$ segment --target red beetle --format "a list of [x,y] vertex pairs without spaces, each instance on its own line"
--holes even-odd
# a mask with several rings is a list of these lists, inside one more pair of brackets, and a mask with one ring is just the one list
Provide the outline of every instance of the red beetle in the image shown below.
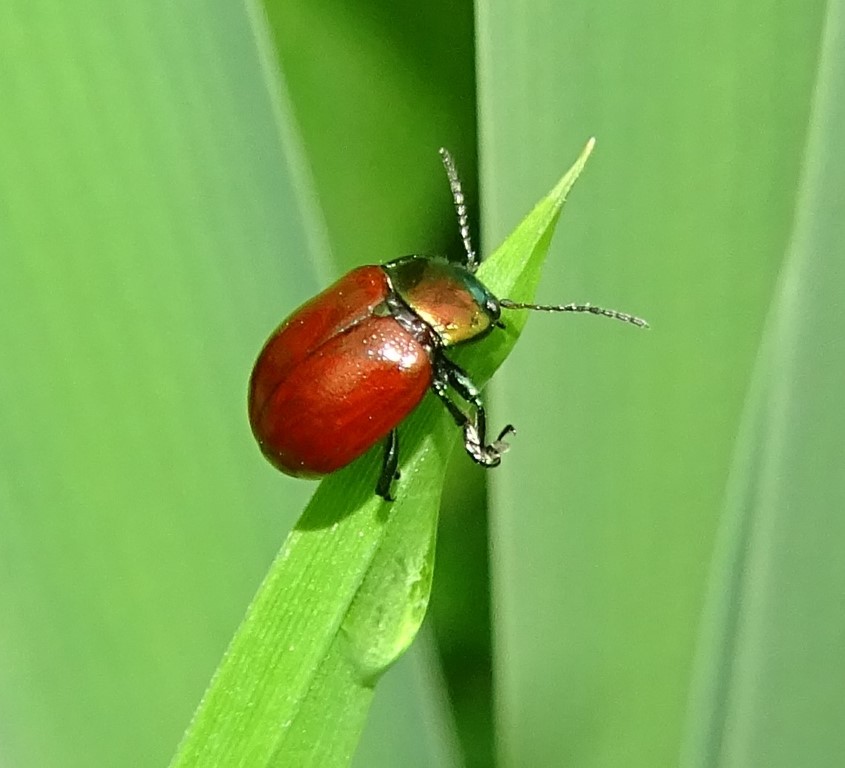
[[497,326],[502,327],[501,308],[565,312],[589,312],[619,319],[641,327],[648,325],[637,317],[588,305],[549,306],[517,303],[498,299],[473,275],[479,264],[470,241],[466,209],[458,175],[449,152],[441,149],[458,217],[467,263],[457,264],[438,257],[408,256],[380,266],[357,267],[297,310],[271,336],[258,356],[249,385],[248,409],[251,428],[265,457],[282,472],[299,477],[319,477],[348,465],[382,439],[387,443],[376,493],[391,501],[391,485],[398,476],[398,425],[420,402],[431,387],[464,432],[464,445],[471,458],[485,467],[497,466],[508,446],[502,439],[514,429],[509,424],[494,441],[487,443],[485,413],[479,391],[467,374],[443,353],[449,347],[483,337]]

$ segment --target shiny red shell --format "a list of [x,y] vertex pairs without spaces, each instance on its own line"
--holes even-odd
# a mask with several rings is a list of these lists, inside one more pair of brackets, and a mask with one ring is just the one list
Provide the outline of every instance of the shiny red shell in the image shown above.
[[376,265],[356,268],[298,309],[272,334],[259,355],[249,384],[248,409],[251,428],[264,454],[281,472],[300,477],[312,477],[328,474],[352,462],[396,427],[423,398],[432,381],[432,362],[427,350],[390,315],[375,313],[392,291],[385,271]]

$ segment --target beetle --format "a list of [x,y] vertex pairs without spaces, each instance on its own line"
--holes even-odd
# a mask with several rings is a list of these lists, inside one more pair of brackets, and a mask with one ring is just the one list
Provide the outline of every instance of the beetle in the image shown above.
[[647,328],[645,320],[624,313],[587,304],[537,305],[499,299],[474,275],[479,263],[471,242],[466,204],[456,166],[448,150],[439,149],[450,186],[466,258],[463,264],[436,257],[411,255],[383,264],[357,267],[292,313],[272,334],[258,355],[248,386],[248,412],[251,429],[265,457],[280,471],[298,477],[319,477],[345,467],[383,439],[386,445],[375,493],[390,502],[394,499],[390,489],[399,475],[399,444],[397,427],[431,389],[443,403],[463,434],[465,450],[476,463],[495,468],[508,448],[505,438],[515,430],[510,424],[488,443],[485,409],[479,391],[468,374],[446,356],[447,349],[482,338],[503,324],[501,310],[527,309],[551,312],[590,312]]

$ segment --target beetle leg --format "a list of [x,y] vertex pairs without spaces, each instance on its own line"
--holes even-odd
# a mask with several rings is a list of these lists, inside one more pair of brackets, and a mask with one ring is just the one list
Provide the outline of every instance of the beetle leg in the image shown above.
[[464,427],[465,448],[472,459],[486,467],[494,467],[500,464],[502,454],[508,450],[509,445],[503,438],[516,431],[512,425],[507,425],[499,434],[496,440],[489,444],[486,443],[486,413],[479,391],[466,373],[459,367],[450,362],[446,369],[451,386],[465,401],[474,407],[474,419],[468,419]]
[[465,427],[469,420],[462,410],[454,403],[449,394],[449,379],[445,364],[436,364],[432,386],[436,394],[444,404],[458,427],[462,429]]
[[[457,425],[463,429],[465,450],[476,463],[486,467],[494,467],[499,465],[502,454],[510,447],[503,439],[515,431],[512,425],[507,425],[492,443],[486,444],[486,414],[479,391],[467,374],[459,367],[443,356],[436,361],[433,388],[453,417]],[[454,402],[449,395],[448,390],[449,385],[474,410],[471,417],[464,413]]]
[[399,456],[399,447],[398,430],[394,429],[388,435],[386,442],[381,472],[376,488],[376,493],[386,501],[391,502],[395,500],[390,491],[392,483],[399,478],[398,464]]

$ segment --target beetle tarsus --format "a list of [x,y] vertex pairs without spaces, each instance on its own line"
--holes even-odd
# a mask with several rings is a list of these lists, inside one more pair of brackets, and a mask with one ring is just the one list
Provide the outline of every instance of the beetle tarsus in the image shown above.
[[485,444],[484,436],[479,431],[477,422],[468,422],[464,427],[465,448],[470,457],[477,463],[487,468],[492,468],[500,465],[502,456],[509,448],[509,444],[499,439],[489,444]]

